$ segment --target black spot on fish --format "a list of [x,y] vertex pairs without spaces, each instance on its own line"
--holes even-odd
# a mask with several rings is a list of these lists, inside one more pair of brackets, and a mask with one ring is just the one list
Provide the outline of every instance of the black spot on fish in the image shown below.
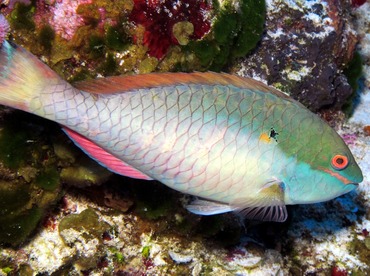
[[271,127],[269,135],[269,138],[273,138],[276,142],[278,142],[277,139],[277,135],[278,137],[279,133],[275,131],[275,129]]

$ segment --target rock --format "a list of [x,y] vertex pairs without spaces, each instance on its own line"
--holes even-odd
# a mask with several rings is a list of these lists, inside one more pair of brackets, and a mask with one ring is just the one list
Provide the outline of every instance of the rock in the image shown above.
[[313,111],[329,106],[340,109],[353,92],[343,72],[346,66],[352,59],[357,41],[357,37],[355,32],[350,14],[351,9],[349,1],[338,0],[323,1],[319,0],[311,1],[280,1],[274,0],[268,2],[267,7],[266,31],[259,46],[252,55],[242,61],[242,68],[238,69],[239,64],[233,69],[240,75],[261,79],[273,86],[289,94]]
[[172,260],[176,262],[177,263],[188,263],[192,261],[193,260],[193,256],[191,255],[180,253],[178,253],[174,251],[170,250],[168,253]]

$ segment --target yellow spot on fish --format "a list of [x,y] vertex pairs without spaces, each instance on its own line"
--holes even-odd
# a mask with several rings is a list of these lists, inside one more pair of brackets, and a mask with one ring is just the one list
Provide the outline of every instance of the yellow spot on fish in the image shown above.
[[270,136],[266,133],[262,133],[259,138],[259,140],[264,142],[269,143],[271,142],[271,140]]
[[280,133],[276,132],[274,128],[271,128],[269,133],[262,133],[259,138],[259,140],[266,143],[270,143],[272,140],[273,138],[277,143],[277,137],[279,134]]

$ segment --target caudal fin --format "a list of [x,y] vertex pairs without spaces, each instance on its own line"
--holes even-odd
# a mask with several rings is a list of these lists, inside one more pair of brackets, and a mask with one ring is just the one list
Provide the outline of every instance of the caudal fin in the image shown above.
[[33,55],[21,47],[7,41],[4,41],[2,45],[0,45],[0,104],[24,110],[29,112],[28,104],[31,100],[39,95],[48,85],[52,85],[60,82],[60,77],[48,67]]

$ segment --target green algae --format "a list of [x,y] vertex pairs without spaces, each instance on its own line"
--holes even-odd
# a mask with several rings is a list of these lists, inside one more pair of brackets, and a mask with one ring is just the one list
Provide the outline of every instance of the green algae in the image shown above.
[[89,39],[89,49],[91,57],[92,58],[99,58],[104,57],[105,51],[105,42],[104,37],[100,36],[102,35],[92,34]]
[[347,78],[348,82],[352,89],[352,95],[347,99],[347,103],[344,104],[343,109],[345,113],[349,116],[351,116],[353,112],[354,106],[354,102],[358,94],[359,85],[359,81],[363,74],[363,62],[360,53],[356,51],[352,59],[347,65],[343,72],[343,73]]
[[104,75],[114,75],[116,72],[118,66],[115,58],[113,54],[112,53],[108,53],[104,61],[100,67],[98,68],[98,72],[100,72]]
[[[72,229],[80,233],[86,239],[97,239],[102,242],[102,237],[104,232],[108,231],[110,228],[109,224],[103,221],[100,221],[99,216],[93,209],[89,208],[83,211],[79,214],[73,214],[69,215],[62,219],[59,225],[59,233],[61,237],[66,244],[70,244],[71,240],[70,233],[65,230],[70,230]],[[73,236],[72,240],[75,238]]]
[[61,193],[59,175],[56,166],[56,159],[46,138],[48,131],[55,129],[51,126],[47,127],[38,124],[43,120],[33,116],[20,112],[14,112],[2,116],[2,121],[0,125],[0,200],[0,243],[7,245],[17,246],[26,240],[33,232],[44,215],[46,209],[60,198]]
[[82,158],[75,162],[78,163],[78,166],[74,166],[66,167],[61,170],[60,177],[63,182],[79,187],[83,187],[93,185],[99,185],[106,181],[110,177],[112,173],[97,163],[86,156]]
[[133,9],[133,0],[118,0],[114,1],[98,0],[93,0],[92,3],[80,4],[77,9],[77,13],[83,16],[85,20],[90,24],[97,24],[101,18],[101,13],[99,10],[100,8],[104,8],[105,16],[107,18],[117,18],[122,16],[126,14]]
[[36,25],[35,24],[32,17],[33,17],[35,10],[35,8],[33,4],[27,5],[23,3],[21,3],[17,2],[14,9],[10,14],[9,21],[12,28],[17,29],[34,30]]
[[[62,182],[72,186],[81,187],[89,186],[94,185],[99,185],[108,180],[108,179],[113,173],[100,165],[89,157],[73,144],[71,140],[70,141],[66,135],[62,135],[53,140],[53,148],[56,155],[60,160],[59,164],[63,166],[62,167],[59,175]],[[54,176],[56,177],[56,173]]]
[[[266,9],[264,0],[240,0],[237,9],[234,1],[225,1],[221,8],[217,3],[213,7],[217,10],[214,24],[211,33],[201,40],[197,41],[191,41],[188,47],[183,48],[185,51],[194,52],[199,60],[202,70],[220,71],[230,62],[238,58],[246,56],[251,50],[255,48],[261,37],[264,27]],[[194,67],[198,69],[196,63]]]
[[149,258],[150,254],[151,246],[144,246],[142,249],[141,253],[144,259],[145,257],[145,259]]
[[107,29],[105,39],[105,43],[108,48],[119,51],[123,50],[127,47],[129,40],[128,36],[125,32],[123,28],[114,27],[110,25]]
[[31,199],[29,188],[29,185],[23,184],[25,185],[14,184],[10,182],[2,181],[0,183],[0,215],[3,219],[6,215],[7,216],[15,213],[28,203]]
[[200,61],[200,65],[204,67],[205,68],[207,68],[215,58],[218,52],[217,46],[214,42],[206,40],[200,40],[202,41],[198,41],[190,43],[189,44],[190,48],[195,54],[199,60]]
[[78,151],[76,151],[76,147],[72,142],[72,141],[68,139],[65,135],[66,134],[63,134],[58,137],[55,137],[53,141],[53,149],[55,154],[60,160],[65,162],[68,163],[68,166],[73,163],[75,163],[78,153]]
[[256,46],[261,36],[264,29],[264,24],[266,9],[266,5],[264,0],[245,0],[240,2],[240,11],[242,15],[239,17],[240,21],[240,30],[237,36],[233,45],[232,52],[233,57],[243,57]]
[[233,33],[236,28],[237,24],[238,24],[237,19],[234,15],[235,15],[235,12],[225,11],[227,10],[222,10],[220,13],[218,20],[215,22],[214,27],[213,27],[215,40],[220,44],[222,44],[231,43],[230,39],[230,35],[233,34]]
[[140,74],[144,74],[154,72],[158,64],[158,60],[156,58],[152,57],[148,57],[141,61],[141,62],[138,67],[138,70]]
[[194,31],[194,27],[192,23],[187,21],[182,21],[184,22],[179,22],[175,23],[173,27],[173,31],[172,31],[174,36],[180,45],[186,45],[189,43],[190,39],[190,35],[192,35]]
[[0,159],[5,166],[11,169],[16,169],[25,163],[25,159],[29,154],[29,143],[27,143],[30,137],[27,132],[23,131],[16,131],[15,126],[9,124],[8,126],[0,130],[0,149],[1,147],[0,155]]
[[135,207],[134,209],[137,214],[145,219],[152,220],[157,220],[161,218],[166,217],[172,213],[173,207],[176,203],[173,194],[168,189],[164,189],[158,182],[158,187],[155,185],[151,185],[151,189],[147,189],[147,183],[138,183],[134,185],[133,184],[132,188],[135,194]]
[[111,248],[109,249],[112,254],[113,252],[114,261],[119,264],[123,264],[125,262],[125,258],[123,254],[120,252],[119,252],[117,248]]
[[56,168],[51,167],[53,168],[47,168],[38,175],[35,180],[35,185],[47,191],[55,191],[59,186],[60,182],[60,178],[59,173]]
[[14,269],[10,267],[5,267],[1,269],[3,273],[8,274],[10,274]]
[[103,239],[104,233],[110,230],[111,228],[109,224],[100,220],[100,217],[93,208],[88,208],[78,214],[72,214],[65,217],[59,222],[59,235],[65,244],[70,247],[84,248],[83,249],[74,260],[74,266],[78,266],[82,270],[87,270],[96,266],[102,259],[106,257],[106,253],[103,249]]
[[20,243],[25,241],[28,237],[35,229],[41,219],[43,215],[42,209],[37,207],[33,207],[32,209],[26,210],[19,214],[9,217],[4,217],[0,218],[0,243],[16,245]]
[[42,27],[38,34],[38,40],[40,44],[46,52],[50,52],[52,48],[52,44],[55,38],[55,32],[51,26],[50,25],[46,25]]
[[10,181],[0,181],[0,234],[0,243],[7,245],[16,246],[25,241],[33,232],[44,215],[45,211],[49,208],[51,204],[55,203],[60,197],[59,181],[54,184],[53,191],[48,191],[45,189],[41,189],[32,183],[25,183],[22,179],[18,179]]
[[88,79],[92,79],[94,77],[90,74],[92,73],[88,70],[83,68],[80,70],[75,72],[75,74],[69,78],[69,82],[73,83],[74,82],[83,81]]
[[73,49],[69,46],[64,39],[63,39],[58,35],[57,35],[53,44],[50,55],[49,60],[50,63],[53,67],[53,70],[56,70],[62,77],[64,72],[60,72],[66,69],[67,68],[63,67],[62,68],[58,70],[58,67],[53,66],[60,63],[62,66],[62,62],[68,60],[72,58],[74,53]]
[[[96,229],[100,229],[99,224],[99,217],[93,209],[88,208],[78,214],[72,214],[67,216],[60,222],[59,227],[59,231],[61,232],[66,229],[84,230],[84,229],[88,230],[92,229],[95,231]],[[103,233],[106,229],[100,233]]]
[[0,233],[0,243],[15,246],[25,241],[33,232],[42,218],[46,209],[59,198],[59,189],[55,189],[52,193],[44,190],[37,189],[33,184],[25,183],[21,180],[14,180],[12,181],[0,181]]
[[136,203],[135,210],[137,211],[139,215],[147,219],[152,220],[156,220],[163,217],[167,216],[170,213],[171,209],[171,204],[165,202],[157,203],[159,204],[154,204],[150,202],[144,201],[139,201],[137,202]]
[[354,92],[358,89],[358,82],[360,78],[363,74],[363,61],[359,52],[355,52],[355,53],[352,59],[348,64],[344,71],[343,72],[346,76],[348,80],[348,82],[351,86]]

